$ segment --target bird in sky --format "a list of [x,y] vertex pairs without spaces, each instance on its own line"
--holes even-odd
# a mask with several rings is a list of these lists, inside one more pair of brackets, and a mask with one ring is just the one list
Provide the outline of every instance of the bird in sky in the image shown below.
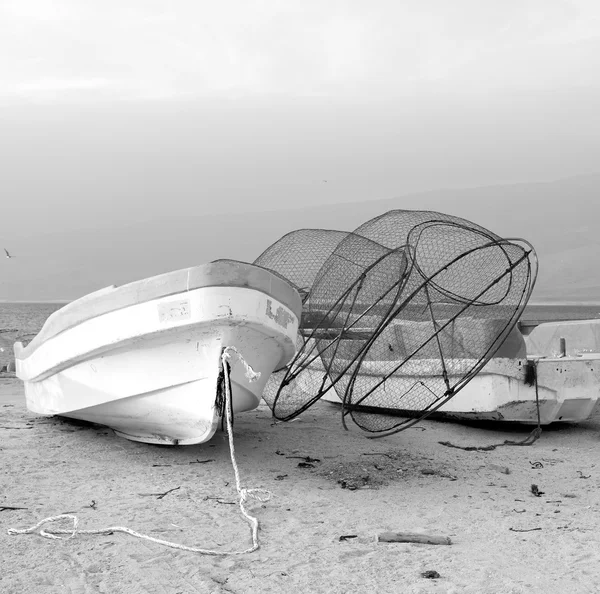
[[4,249],[6,256],[7,259],[10,259],[14,256],[11,256],[11,255],[5,247]]

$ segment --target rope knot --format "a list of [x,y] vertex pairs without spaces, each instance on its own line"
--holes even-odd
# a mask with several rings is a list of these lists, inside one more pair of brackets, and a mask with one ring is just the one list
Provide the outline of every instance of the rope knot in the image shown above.
[[245,368],[245,377],[251,382],[255,381],[260,378],[262,372],[255,372],[249,364],[245,361],[243,357],[235,347],[231,346],[228,346],[223,349],[222,359],[224,360],[231,359],[232,353],[234,353]]
[[51,539],[62,540],[63,538],[45,530],[42,528],[45,524],[56,521],[66,519],[71,519],[73,522],[73,528],[70,535],[67,539],[75,537],[77,533],[78,519],[76,516],[69,514],[60,514],[62,515],[53,516],[42,520],[32,527],[25,529],[15,529],[11,528],[7,530],[9,535],[28,534],[34,533],[39,528],[39,533],[42,537]]

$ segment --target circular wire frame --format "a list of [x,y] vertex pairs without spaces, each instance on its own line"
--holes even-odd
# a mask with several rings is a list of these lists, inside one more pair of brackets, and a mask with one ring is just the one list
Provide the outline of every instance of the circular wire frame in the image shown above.
[[[379,255],[357,278],[347,277],[346,284],[340,294],[337,275],[324,274],[316,284],[310,298],[312,316],[310,326],[304,323],[301,329],[302,337],[298,344],[297,354],[278,379],[280,383],[275,395],[268,394],[267,399],[276,418],[280,420],[290,420],[308,408],[318,400],[330,389],[336,390],[336,386],[355,365],[364,347],[378,330],[395,306],[407,274],[407,261],[404,249],[394,250],[382,249],[383,255]],[[349,262],[332,256],[334,262],[327,263],[330,271]],[[374,243],[362,238],[365,245]],[[384,269],[388,274],[382,275]]]
[[[408,279],[397,307],[362,351],[359,362],[354,368],[343,398],[343,417],[349,415],[358,426],[369,432],[388,435],[409,427],[438,409],[468,383],[489,361],[513,329],[529,299],[537,274],[537,261],[532,246],[523,240],[492,240],[479,232],[482,242],[447,262],[429,276],[422,276],[423,268],[418,261],[419,244],[424,237],[416,231],[408,251],[413,262],[412,271],[419,278]],[[478,287],[467,296],[458,294],[455,287],[448,291],[447,281],[468,273],[472,277],[476,275],[471,259],[490,249],[498,253],[496,259],[487,257],[488,266],[482,270],[483,276],[470,285]],[[380,353],[387,342],[388,347],[401,352],[395,364],[382,362]],[[496,275],[490,275],[489,261],[497,261]],[[485,297],[493,294],[494,298],[486,301]],[[403,420],[396,415],[407,415]]]

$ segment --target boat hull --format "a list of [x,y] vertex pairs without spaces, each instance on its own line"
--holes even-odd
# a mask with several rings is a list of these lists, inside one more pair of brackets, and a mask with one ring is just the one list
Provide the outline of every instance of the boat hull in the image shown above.
[[115,310],[86,320],[58,333],[42,343],[32,353],[24,353],[26,346],[15,344],[17,374],[24,382],[28,410],[44,415],[57,415],[106,425],[128,439],[150,443],[180,445],[201,443],[210,439],[218,427],[224,408],[224,390],[221,355],[226,347],[234,347],[249,366],[260,375],[252,382],[244,365],[234,356],[229,360],[233,414],[255,408],[259,403],[265,383],[274,370],[286,364],[294,354],[298,322],[298,313],[269,294],[247,287],[208,286]]
[[600,350],[600,319],[593,319],[589,320],[577,320],[557,322],[548,322],[542,323],[531,329],[525,338],[528,353],[540,357],[555,357],[560,355],[570,357],[594,353],[599,356]]
[[[556,422],[581,422],[590,417],[598,403],[600,392],[600,356],[572,358],[545,358],[537,361],[537,400],[535,385],[525,384],[525,371],[526,359],[493,359],[454,396],[431,415],[440,418],[480,421],[500,421],[534,425],[538,423],[538,404],[539,402],[540,424],[547,425]],[[426,374],[427,360],[418,361],[419,369],[410,374],[391,376],[380,389],[385,389],[387,395],[395,391],[399,394],[406,393],[406,386],[419,380],[432,383],[435,378]],[[422,414],[422,409],[405,404],[401,397],[393,409],[368,405],[377,402],[377,389],[362,405],[354,409],[410,417]],[[356,378],[356,392],[361,393],[379,381],[381,375],[377,373],[377,361],[371,361]],[[334,389],[330,389],[323,396],[324,400],[341,404],[340,399]],[[304,389],[308,388],[316,378],[304,377]],[[322,377],[322,371],[312,369],[304,372]]]

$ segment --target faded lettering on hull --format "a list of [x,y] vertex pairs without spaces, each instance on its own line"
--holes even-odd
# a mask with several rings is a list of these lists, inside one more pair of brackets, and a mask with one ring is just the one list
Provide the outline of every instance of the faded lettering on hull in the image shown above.
[[276,323],[284,328],[287,328],[288,324],[294,321],[294,316],[287,311],[284,307],[280,306],[277,309],[275,313],[273,313],[272,308],[272,301],[267,298],[266,313],[267,317],[273,319]]
[[158,305],[158,309],[159,321],[162,323],[181,320],[185,319],[189,319],[191,315],[190,302],[187,300],[179,300],[166,303],[162,303]]

